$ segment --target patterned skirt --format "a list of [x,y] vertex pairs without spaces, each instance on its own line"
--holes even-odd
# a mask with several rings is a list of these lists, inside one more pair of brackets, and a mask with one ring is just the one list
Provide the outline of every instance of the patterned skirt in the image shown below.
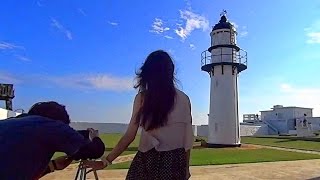
[[186,163],[187,165],[185,149],[181,148],[169,151],[160,151],[162,152],[156,151],[154,148],[146,152],[142,152],[138,151],[132,162],[126,178],[126,180],[186,180]]

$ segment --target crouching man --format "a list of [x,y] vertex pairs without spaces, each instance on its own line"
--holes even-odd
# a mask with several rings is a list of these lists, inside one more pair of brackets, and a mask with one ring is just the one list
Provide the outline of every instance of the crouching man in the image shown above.
[[[64,106],[52,101],[48,102],[41,102],[33,105],[27,114],[23,114],[17,117],[0,121],[0,179],[3,180],[19,179],[30,180],[38,179],[46,174],[54,171],[63,169],[69,165],[73,160],[84,159],[95,159],[100,157],[104,154],[105,147],[99,136],[97,131],[89,128],[89,139],[86,139],[85,137],[69,126],[70,121],[69,116]],[[60,157],[55,160],[51,160],[51,159],[55,152],[63,152],[67,154],[67,156]]]

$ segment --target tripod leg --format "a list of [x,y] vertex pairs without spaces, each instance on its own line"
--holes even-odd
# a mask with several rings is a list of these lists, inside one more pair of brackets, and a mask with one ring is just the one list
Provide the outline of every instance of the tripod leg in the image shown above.
[[81,170],[80,171],[80,180],[83,180],[84,178],[85,173],[84,170],[83,164],[81,161],[80,166]]
[[79,164],[78,168],[75,179],[76,180],[78,179],[79,173],[81,173],[81,169],[80,164]]
[[95,178],[95,180],[99,180],[98,176],[96,171],[95,170],[93,171]]
[[84,168],[83,169],[83,179],[86,180],[86,176],[87,174],[86,170],[88,169]]

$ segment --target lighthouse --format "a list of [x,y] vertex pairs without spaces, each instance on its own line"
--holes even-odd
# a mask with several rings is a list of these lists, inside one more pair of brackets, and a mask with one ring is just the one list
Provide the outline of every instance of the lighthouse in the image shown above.
[[211,46],[205,51],[201,53],[201,70],[209,73],[210,79],[210,100],[208,130],[208,147],[237,147],[241,145],[240,140],[240,127],[238,111],[238,77],[239,73],[247,69],[247,53],[238,46],[236,39],[237,33],[233,24],[229,22],[226,15],[226,11],[220,14],[220,20],[212,29],[210,34],[211,38]]

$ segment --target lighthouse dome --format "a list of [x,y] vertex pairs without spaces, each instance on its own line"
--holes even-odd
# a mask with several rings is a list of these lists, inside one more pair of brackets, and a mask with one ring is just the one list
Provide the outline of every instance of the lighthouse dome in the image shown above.
[[228,21],[225,15],[222,15],[220,20],[219,23],[215,24],[215,25],[212,30],[212,31],[220,29],[233,29],[231,28],[235,29],[233,25],[229,22]]

